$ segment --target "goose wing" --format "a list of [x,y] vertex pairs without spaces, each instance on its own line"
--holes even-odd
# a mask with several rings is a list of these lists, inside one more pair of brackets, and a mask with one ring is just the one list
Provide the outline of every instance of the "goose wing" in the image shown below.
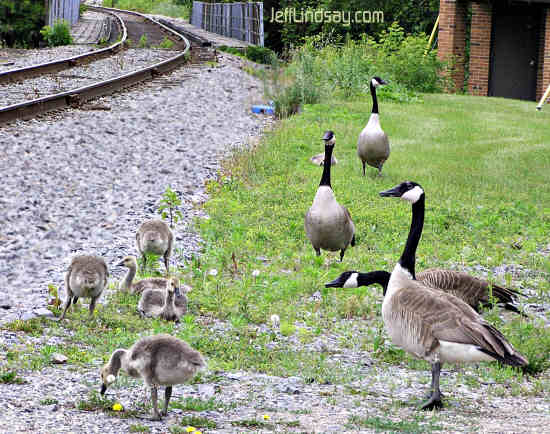
[[163,308],[165,295],[162,291],[158,290],[146,289],[142,294],[138,304],[138,311],[147,316],[157,316],[161,313]]
[[438,345],[439,341],[444,341],[452,343],[473,345],[479,347],[479,350],[501,361],[508,362],[515,357],[524,360],[507,341],[499,331],[488,323],[470,306],[462,300],[450,294],[424,287],[418,284],[410,286],[399,291],[394,295],[396,299],[395,304],[404,312],[405,316],[411,318],[409,326],[416,334],[425,347],[426,351],[434,350]]
[[434,269],[430,269],[422,272],[417,275],[417,279],[421,281],[424,285],[447,292],[463,300],[477,311],[480,303],[484,305],[490,304],[490,298],[491,290],[493,296],[497,299],[499,303],[504,303],[506,308],[519,312],[514,306],[509,307],[508,303],[513,303],[521,293],[510,289],[491,284],[485,280],[479,279],[466,273],[452,270]]

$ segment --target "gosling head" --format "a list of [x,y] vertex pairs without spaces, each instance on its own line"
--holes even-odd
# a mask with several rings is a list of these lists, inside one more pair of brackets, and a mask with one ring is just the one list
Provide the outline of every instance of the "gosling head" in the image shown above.
[[117,266],[123,266],[129,268],[137,268],[137,260],[135,256],[125,256],[120,262],[115,265]]
[[381,85],[385,85],[389,83],[388,82],[377,76],[374,76],[371,80],[371,86],[375,87],[375,88]]
[[110,385],[116,381],[116,375],[111,372],[110,365],[106,363],[101,369],[100,373],[102,381],[102,384],[100,392],[101,395],[104,395],[109,385]]
[[325,146],[334,146],[335,142],[335,137],[333,131],[329,130],[327,130],[322,138],[325,142]]
[[398,197],[413,204],[417,202],[425,196],[424,191],[418,183],[410,181],[405,181],[389,190],[383,191],[378,194],[383,197]]

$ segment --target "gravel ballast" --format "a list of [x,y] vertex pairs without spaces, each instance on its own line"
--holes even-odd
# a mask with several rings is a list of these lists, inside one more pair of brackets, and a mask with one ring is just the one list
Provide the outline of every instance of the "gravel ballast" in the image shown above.
[[[71,254],[87,252],[103,256],[111,266],[125,254],[135,254],[135,230],[143,220],[157,216],[158,202],[168,185],[176,191],[182,201],[183,222],[176,230],[176,252],[173,261],[189,258],[199,248],[197,235],[183,229],[195,214],[193,203],[204,200],[203,191],[205,181],[215,176],[220,158],[235,146],[245,145],[251,136],[258,135],[266,118],[250,113],[250,104],[261,100],[262,85],[258,80],[244,73],[229,60],[218,67],[185,67],[131,91],[95,101],[92,105],[104,110],[71,110],[37,119],[0,127],[1,156],[0,167],[4,177],[3,194],[0,198],[0,219],[3,228],[0,234],[0,283],[12,307],[0,310],[0,322],[15,319],[47,304],[47,284],[61,285]],[[123,271],[112,268],[114,275],[120,275]]]

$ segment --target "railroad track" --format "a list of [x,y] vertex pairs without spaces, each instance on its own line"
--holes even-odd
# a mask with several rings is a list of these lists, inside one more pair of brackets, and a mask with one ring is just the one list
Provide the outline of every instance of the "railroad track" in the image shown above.
[[[91,99],[106,95],[151,79],[178,67],[190,58],[197,62],[208,60],[212,57],[205,54],[206,48],[196,43],[192,44],[184,35],[167,26],[136,12],[99,7],[90,7],[91,10],[110,14],[114,16],[119,30],[120,40],[105,48],[96,50],[82,55],[43,64],[7,71],[0,74],[0,87],[7,87],[5,94],[9,105],[0,108],[0,124],[20,119],[28,119],[47,112],[81,104]],[[163,59],[140,59],[136,47],[157,46],[168,38],[173,45],[169,50],[158,50],[158,54]],[[93,62],[110,62],[107,67],[112,76],[98,81],[90,64]]]

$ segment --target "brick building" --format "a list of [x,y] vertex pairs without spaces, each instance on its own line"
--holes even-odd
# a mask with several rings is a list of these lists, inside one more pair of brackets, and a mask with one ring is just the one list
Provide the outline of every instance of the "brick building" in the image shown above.
[[[466,87],[470,94],[533,100],[540,98],[550,83],[550,0],[440,0],[440,22],[438,42],[438,55],[441,60],[453,58],[455,62],[453,78],[456,88]],[[466,43],[468,35],[470,40],[469,75],[465,83],[465,63]],[[471,12],[471,21],[467,18]]]

